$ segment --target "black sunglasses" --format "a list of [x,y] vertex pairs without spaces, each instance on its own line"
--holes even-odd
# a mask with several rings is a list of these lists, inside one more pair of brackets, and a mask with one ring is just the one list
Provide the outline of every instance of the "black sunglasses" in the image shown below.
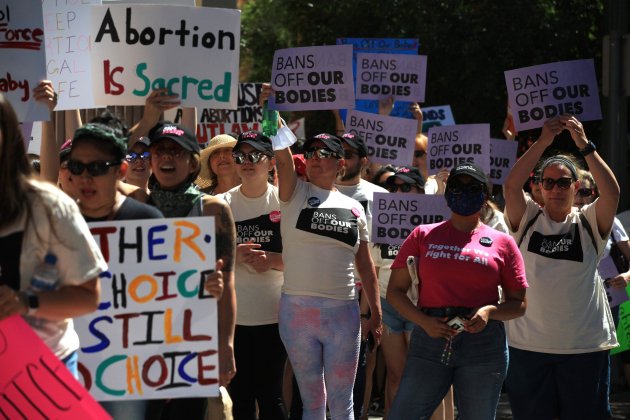
[[577,194],[582,197],[589,197],[594,195],[594,189],[588,188],[581,188],[577,190]]
[[150,157],[150,152],[146,151],[144,152],[139,154],[135,152],[131,152],[127,154],[125,158],[127,162],[132,163],[136,162],[139,159],[143,161],[147,161]]
[[232,155],[235,163],[239,165],[243,164],[246,159],[253,164],[256,164],[262,160],[265,155],[263,152],[253,152],[248,153],[238,152],[234,152]]
[[473,182],[467,184],[460,182],[455,181],[447,182],[447,188],[452,194],[459,195],[466,191],[476,194],[480,192],[484,192],[486,188],[485,184]]
[[569,177],[562,177],[557,179],[549,178],[543,178],[541,181],[542,187],[546,190],[552,190],[556,184],[561,190],[568,190],[573,183],[573,179]]
[[314,157],[321,159],[327,159],[334,158],[339,159],[340,155],[326,148],[318,148],[314,149],[309,149],[304,152],[305,159],[311,159]]
[[415,151],[414,152],[414,157],[417,158],[421,158],[425,156],[426,155],[426,151],[422,150],[417,150]]
[[418,189],[423,192],[425,190],[424,189],[416,184],[413,184],[406,183],[402,184],[397,184],[389,185],[385,186],[390,193],[394,193],[399,191],[405,193],[407,193],[411,191],[414,186],[419,188]]
[[69,159],[67,165],[67,167],[71,174],[78,176],[82,174],[87,169],[89,175],[93,177],[101,176],[107,173],[110,167],[121,165],[121,161],[96,161],[85,164],[77,160]]

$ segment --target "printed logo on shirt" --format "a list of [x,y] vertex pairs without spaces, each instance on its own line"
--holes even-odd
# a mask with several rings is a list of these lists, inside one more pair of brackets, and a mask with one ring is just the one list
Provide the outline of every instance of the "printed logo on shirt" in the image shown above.
[[573,224],[567,233],[556,235],[544,235],[536,231],[533,232],[529,240],[528,247],[529,252],[556,260],[566,260],[579,262],[583,262],[583,252],[581,242],[579,229],[577,224]]
[[275,223],[271,221],[269,215],[262,215],[255,218],[235,222],[237,232],[237,244],[251,242],[261,244],[261,250],[278,253],[282,253],[282,243],[279,223]]
[[300,230],[327,237],[340,241],[353,247],[357,243],[358,235],[358,227],[357,218],[349,209],[331,208],[320,209],[304,208],[301,211],[297,221],[296,228]]
[[281,212],[276,210],[269,212],[269,219],[274,223],[279,223],[281,220]]
[[395,258],[398,254],[401,247],[401,245],[379,244],[381,257],[383,259],[395,259]]
[[321,204],[321,200],[317,197],[309,197],[307,201],[308,205],[312,207],[316,207],[320,205]]
[[479,243],[483,246],[489,247],[492,245],[493,241],[491,238],[487,237],[482,237],[481,239],[480,237]]

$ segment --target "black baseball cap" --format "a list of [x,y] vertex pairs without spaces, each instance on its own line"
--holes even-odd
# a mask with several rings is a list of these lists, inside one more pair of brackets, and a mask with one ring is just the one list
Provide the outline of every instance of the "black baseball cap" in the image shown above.
[[187,128],[181,125],[173,123],[169,121],[160,121],[150,130],[148,136],[151,141],[151,145],[162,139],[168,139],[177,143],[185,149],[191,152],[199,153],[201,149],[197,140],[196,135]]
[[368,153],[367,147],[363,138],[359,136],[352,133],[346,133],[341,137],[341,141],[345,143],[352,148],[358,151],[360,157],[367,157]]
[[247,144],[251,146],[258,151],[263,153],[269,156],[273,156],[274,152],[272,142],[269,137],[266,136],[260,132],[256,131],[247,131],[242,133],[238,137],[237,142],[233,148],[233,151],[238,151],[241,144]]
[[390,185],[395,185],[395,179],[397,178],[405,182],[405,183],[419,186],[420,188],[424,188],[424,180],[418,168],[407,166],[397,168],[394,174],[390,176],[386,179],[386,184],[392,186]]
[[465,162],[467,163],[462,163],[454,167],[450,172],[449,176],[449,180],[461,175],[467,175],[480,182],[487,186],[488,180],[486,175],[482,169],[477,165],[470,162]]
[[340,139],[333,135],[326,133],[322,133],[308,139],[304,143],[303,148],[306,152],[314,142],[322,142],[328,149],[342,157],[344,156],[344,150]]

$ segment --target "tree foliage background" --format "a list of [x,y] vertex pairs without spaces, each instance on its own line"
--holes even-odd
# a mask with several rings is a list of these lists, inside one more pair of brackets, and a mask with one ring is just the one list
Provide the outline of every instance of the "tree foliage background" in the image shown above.
[[[273,54],[276,49],[317,45],[334,45],[338,37],[393,38],[417,38],[420,42],[419,54],[428,55],[426,106],[451,104],[456,123],[490,123],[493,137],[501,137],[501,129],[506,111],[507,97],[504,74],[506,70],[564,60],[594,58],[598,76],[601,80],[601,49],[603,10],[603,0],[532,0],[511,2],[491,0],[343,0],[248,0],[243,7],[241,61],[246,71],[242,77],[248,81],[270,81]],[[332,119],[323,113],[309,113],[306,136],[332,129]]]

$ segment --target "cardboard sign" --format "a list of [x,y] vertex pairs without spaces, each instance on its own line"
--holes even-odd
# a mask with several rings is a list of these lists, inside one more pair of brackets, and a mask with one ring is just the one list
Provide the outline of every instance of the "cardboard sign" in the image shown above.
[[621,303],[619,307],[619,322],[616,329],[617,339],[619,343],[619,346],[610,350],[610,354],[612,355],[626,351],[630,350],[630,301],[626,301]]
[[602,118],[597,81],[593,59],[559,62],[506,71],[505,76],[510,106],[513,114],[515,126],[517,131],[542,127],[545,121],[558,115],[567,114],[575,115],[578,120],[583,121],[598,120]]
[[517,159],[518,142],[501,139],[490,139],[490,167],[489,178],[494,185],[503,185],[504,181]]
[[411,165],[413,158],[413,152],[415,148],[415,137],[417,129],[417,121],[408,119],[385,116],[357,111],[349,111],[345,127],[347,131],[363,138],[368,148],[368,158],[372,163],[391,164],[401,166]]
[[430,128],[428,134],[428,171],[429,175],[437,174],[440,170],[445,169],[449,170],[461,163],[468,162],[473,162],[480,166],[486,174],[490,172],[490,144],[489,140],[490,136],[490,129],[489,124],[468,124],[466,125],[459,125]]
[[284,111],[328,110],[353,107],[355,98],[352,70],[352,46],[346,46],[322,46],[293,48],[278,50],[274,53],[272,72],[272,87],[275,93],[269,100],[269,108]]
[[[360,53],[368,53],[417,55],[419,48],[419,40],[410,38],[338,38],[336,41],[337,45],[353,45],[353,75],[356,80],[357,68],[357,55]],[[404,101],[396,101],[392,110],[389,116],[394,116],[413,119],[414,117],[410,109],[412,103]],[[357,99],[355,102],[355,110],[378,114],[379,107],[377,100],[365,100]],[[345,122],[346,116],[346,109],[339,110]]]
[[0,0],[0,90],[9,101],[16,112],[19,121],[49,121],[50,113],[46,105],[36,102],[32,95],[32,91],[36,88],[40,81],[46,79],[46,63],[44,43],[45,39],[44,34],[41,0]]
[[90,223],[90,228],[108,264],[108,271],[101,275],[101,303],[95,313],[76,319],[76,328],[81,338],[80,369],[85,386],[97,400],[120,400],[218,396],[218,344],[216,300],[206,293],[203,286],[206,275],[213,272],[216,260],[215,251],[214,219],[210,217],[182,218]]
[[92,84],[92,74],[90,56],[92,41],[90,37],[90,5],[101,5],[101,0],[85,0],[72,2],[53,0],[42,0],[46,47],[46,62],[47,78],[52,81],[55,91],[58,95],[58,101],[55,110],[67,110],[96,107],[93,99]]
[[357,57],[356,88],[356,99],[383,99],[392,97],[396,100],[401,100],[417,102],[424,102],[426,78],[427,57],[418,55],[359,53]]
[[111,418],[81,385],[20,316],[16,315],[0,321],[0,393],[0,419],[15,419],[19,418],[34,419],[46,418],[51,419],[107,419]]
[[443,195],[434,195],[399,193],[374,193],[371,239],[371,243],[397,245],[401,245],[415,227],[419,225],[438,223],[450,218],[451,212]]
[[153,5],[111,5],[107,6],[92,6],[92,66],[94,73],[94,98],[96,102],[112,105],[144,105],[146,98],[153,89],[168,88],[170,93],[178,94],[182,105],[223,109],[235,109],[237,105],[237,89],[239,69],[240,29],[240,11],[230,9]]
[[431,127],[444,126],[455,125],[455,122],[450,105],[443,105],[445,106],[425,107],[421,108],[423,116],[423,121],[422,132],[426,134]]

